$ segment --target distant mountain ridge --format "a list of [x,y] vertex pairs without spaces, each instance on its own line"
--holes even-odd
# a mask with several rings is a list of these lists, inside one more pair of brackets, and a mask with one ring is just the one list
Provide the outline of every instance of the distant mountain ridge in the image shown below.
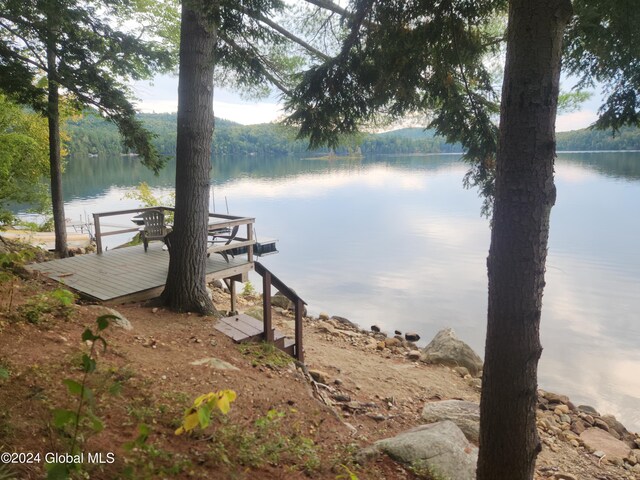
[[[278,156],[334,153],[338,155],[360,153],[369,155],[376,154],[414,154],[463,152],[459,144],[449,145],[443,137],[435,135],[435,131],[412,127],[375,134],[361,134],[348,140],[349,145],[331,152],[327,149],[319,149],[313,152],[308,152],[306,140],[296,140],[296,128],[271,123],[245,126],[225,119],[216,118],[213,143],[213,154],[226,156],[241,155]],[[67,121],[67,130],[72,138],[69,147],[72,155],[84,156],[111,153],[123,153],[119,134],[115,126],[94,114],[89,113],[77,120]],[[587,129],[557,133],[557,150],[640,150],[640,128],[624,128],[614,137],[611,133]],[[145,126],[155,135],[154,143],[160,152],[166,155],[173,155],[175,151],[177,117],[175,113],[139,114]]]

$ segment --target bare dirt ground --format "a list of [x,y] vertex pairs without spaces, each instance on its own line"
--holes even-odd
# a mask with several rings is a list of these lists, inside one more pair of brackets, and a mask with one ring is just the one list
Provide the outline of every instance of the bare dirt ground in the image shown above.
[[[115,478],[328,479],[350,478],[350,471],[360,479],[400,479],[429,478],[384,458],[362,466],[354,464],[354,454],[362,447],[420,424],[421,409],[426,401],[454,398],[479,401],[478,387],[448,368],[407,360],[405,353],[377,349],[370,336],[333,322],[335,329],[326,330],[326,322],[305,320],[306,367],[320,371],[322,383],[313,383],[296,365],[266,346],[238,346],[213,328],[213,319],[132,304],[115,308],[132,323],[132,331],[110,325],[103,333],[108,348],[97,356],[97,369],[88,376],[87,385],[93,394],[81,411],[99,417],[105,428],[95,428],[87,414],[76,435],[82,452],[113,453],[113,463],[84,463],[76,478],[109,479]],[[96,327],[95,318],[105,311],[90,305],[75,305],[34,314],[37,304],[57,305],[51,294],[59,285],[13,277],[0,284],[0,451],[40,453],[41,461],[11,465],[10,472],[20,479],[45,478],[43,456],[48,452],[68,452],[74,436],[72,428],[55,426],[54,409],[77,409],[78,399],[62,384],[64,379],[82,380],[82,355],[90,350],[89,343],[81,340],[83,330]],[[550,442],[552,448],[545,442],[538,463],[536,479],[640,479],[637,475],[566,442]],[[215,415],[210,427],[193,435],[174,435],[185,411],[200,394],[231,388],[238,395],[228,415]],[[273,319],[284,330],[292,328],[292,316],[280,308]],[[225,370],[192,363],[214,357],[236,368]],[[229,307],[227,294],[216,288],[215,300],[221,310]],[[248,310],[261,302],[258,298],[240,298],[240,310]]]

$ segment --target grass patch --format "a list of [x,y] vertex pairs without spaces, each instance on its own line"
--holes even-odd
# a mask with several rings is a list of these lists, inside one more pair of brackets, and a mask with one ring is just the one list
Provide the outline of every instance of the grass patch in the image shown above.
[[26,303],[18,307],[13,319],[18,320],[23,319],[30,323],[39,324],[53,317],[69,319],[74,311],[75,295],[68,290],[59,288],[50,292],[42,293],[28,299]]
[[320,469],[321,461],[314,441],[296,432],[284,432],[283,419],[288,415],[284,412],[271,409],[264,415],[256,420],[251,428],[235,424],[226,417],[220,416],[219,425],[210,437],[209,459],[216,465],[231,467],[238,466],[252,468],[260,468],[268,465],[276,467],[284,467],[302,471],[308,475]]
[[274,344],[266,342],[262,342],[260,343],[247,343],[239,344],[238,347],[239,351],[245,356],[250,358],[253,366],[266,366],[272,368],[284,368],[289,366],[293,361],[291,357],[277,348]]

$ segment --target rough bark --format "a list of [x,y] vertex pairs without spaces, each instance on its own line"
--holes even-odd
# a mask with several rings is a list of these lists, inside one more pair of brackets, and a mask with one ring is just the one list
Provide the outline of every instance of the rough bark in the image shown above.
[[477,474],[478,480],[515,479],[533,479],[536,458],[541,446],[536,427],[537,367],[542,350],[539,334],[550,213],[555,200],[553,169],[555,154],[555,122],[559,85],[562,35],[571,14],[570,0],[513,0],[510,4],[507,53],[502,97],[494,211],[488,266],[489,290],[488,323],[482,388],[480,446]]
[[66,226],[62,185],[61,148],[59,111],[59,89],[55,74],[57,69],[56,62],[56,55],[54,47],[50,44],[47,49],[48,85],[48,96],[47,111],[49,139],[50,182],[55,238],[55,250],[60,257],[68,257],[68,252]]
[[206,258],[211,145],[213,130],[213,53],[216,36],[212,26],[208,25],[203,15],[190,7],[189,2],[183,2],[181,18],[177,129],[176,172],[176,192],[175,213],[168,276],[162,299],[165,304],[176,311],[191,311],[206,314],[216,313],[206,289]]

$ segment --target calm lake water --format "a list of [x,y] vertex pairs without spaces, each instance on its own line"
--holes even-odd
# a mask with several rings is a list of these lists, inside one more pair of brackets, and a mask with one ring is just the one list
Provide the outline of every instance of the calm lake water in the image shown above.
[[[293,159],[268,160],[253,158],[214,162],[213,180],[216,211],[229,213],[255,217],[257,236],[277,237],[280,254],[263,258],[264,264],[308,301],[311,314],[323,311],[348,318],[364,327],[377,323],[387,330],[417,331],[428,342],[441,328],[450,327],[479,353],[483,352],[487,303],[486,260],[490,236],[488,220],[480,216],[481,201],[475,191],[461,188],[466,166],[455,156],[436,155],[415,157],[388,157],[358,161],[328,161]],[[542,323],[543,356],[540,362],[539,384],[543,388],[569,395],[575,403],[588,403],[604,413],[613,413],[631,429],[640,432],[640,214],[640,153],[561,153],[556,165],[557,199],[552,216]],[[71,160],[64,176],[67,216],[75,220],[84,214],[135,207],[138,203],[123,197],[141,181],[148,182],[160,196],[169,192],[173,185],[173,164],[157,178],[129,158]],[[108,236],[112,246],[123,240]]]

